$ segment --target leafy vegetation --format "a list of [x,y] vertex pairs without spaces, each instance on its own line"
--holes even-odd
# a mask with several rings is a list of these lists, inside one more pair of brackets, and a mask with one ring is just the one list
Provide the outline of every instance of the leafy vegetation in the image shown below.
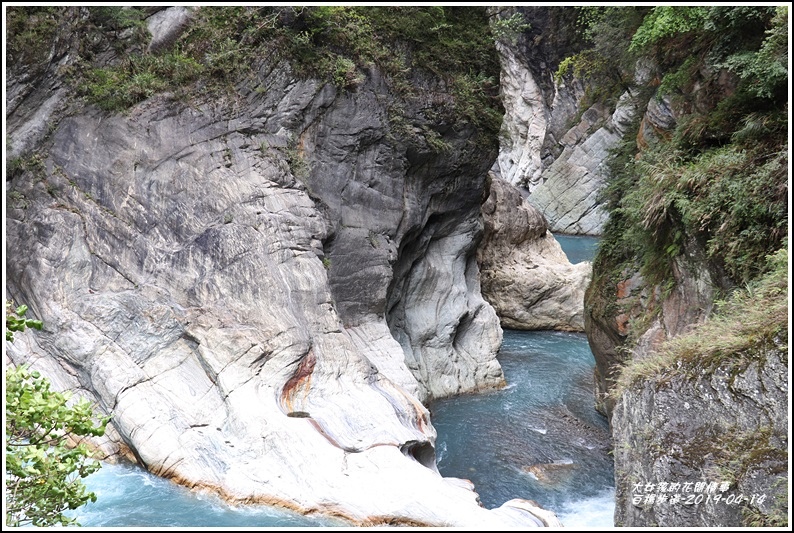
[[[681,116],[670,138],[661,138],[638,154],[633,134],[629,134],[610,160],[610,179],[602,198],[611,214],[602,243],[603,257],[595,259],[614,272],[629,268],[638,254],[640,271],[650,285],[671,283],[673,259],[686,256],[686,245],[702,248],[711,265],[711,271],[722,287],[741,286],[757,278],[765,269],[766,256],[778,250],[787,239],[787,176],[788,158],[786,101],[779,99],[780,85],[775,75],[744,84],[742,76],[754,77],[740,67],[737,58],[763,57],[779,62],[786,56],[780,47],[780,35],[787,33],[785,9],[741,8],[736,13],[721,7],[689,8],[681,12],[671,8],[655,8],[645,17],[632,42],[650,54],[666,49],[660,61],[668,61],[667,72],[656,92],[669,91],[680,98],[675,105]],[[719,68],[728,62],[739,76],[739,83],[729,91],[719,88]],[[733,34],[742,30],[743,37],[730,44],[719,33]],[[706,88],[699,92],[692,90],[696,81]],[[693,46],[680,51],[682,43]],[[611,275],[605,267],[600,275]],[[756,35],[743,33],[750,28]]]
[[[116,39],[126,30],[137,30],[141,32],[145,32],[144,13],[141,8],[133,7],[111,6],[91,6],[88,11],[88,15],[93,25],[100,29],[113,32]],[[143,37],[143,35],[138,35],[138,37]]]
[[629,50],[646,50],[651,46],[679,35],[697,31],[702,29],[708,16],[708,7],[664,6],[659,6],[654,8],[644,19],[632,37]]
[[771,147],[767,145],[730,144],[705,151],[695,158],[687,157],[685,151],[661,144],[630,165],[634,176],[617,180],[607,190],[614,195],[620,190],[620,199],[612,209],[617,219],[609,228],[613,238],[624,242],[620,248],[640,253],[642,273],[650,284],[664,283],[670,274],[671,261],[685,253],[685,240],[694,238],[704,246],[707,257],[735,284],[743,284],[753,279],[762,271],[767,254],[781,246],[787,234],[787,146]]
[[[51,391],[49,380],[23,366],[5,369],[5,400],[6,524],[15,527],[30,525],[41,527],[57,525],[78,525],[75,519],[64,516],[64,511],[76,509],[90,501],[96,501],[96,494],[87,491],[81,479],[98,470],[101,464],[92,459],[86,444],[75,442],[82,436],[103,436],[109,417],[97,419],[90,403],[84,399],[72,403],[70,394]],[[25,318],[27,306],[22,305],[12,310],[12,304],[6,301],[6,341],[14,341],[14,332],[22,332],[28,327],[42,329],[41,321]]]
[[64,511],[76,509],[90,501],[96,501],[96,494],[87,491],[81,479],[98,470],[101,465],[93,459],[85,444],[72,445],[70,440],[76,437],[103,435],[108,418],[96,421],[90,403],[84,399],[68,406],[71,395],[52,391],[48,380],[24,367],[7,369],[5,382],[6,392],[6,523],[11,526],[25,526],[78,525],[75,519],[64,516]]
[[693,375],[693,369],[712,371],[719,367],[732,367],[734,372],[742,370],[752,361],[763,362],[769,349],[774,349],[787,356],[788,314],[788,247],[781,249],[769,257],[766,273],[744,289],[736,291],[726,300],[717,302],[717,310],[711,318],[687,334],[674,337],[663,344],[654,356],[630,361],[623,369],[612,393],[616,398],[627,388],[640,379],[668,379],[675,375]]
[[503,40],[509,42],[514,45],[517,43],[518,37],[521,33],[531,29],[531,24],[525,21],[524,17],[521,13],[517,12],[507,17],[497,17],[493,18],[490,24],[492,34],[495,39]]
[[[609,181],[601,197],[610,214],[593,267],[594,275],[585,300],[590,317],[607,329],[622,312],[632,317],[613,349],[626,362],[615,371],[609,399],[616,403],[626,391],[659,387],[674,380],[696,380],[720,370],[730,384],[753,364],[760,368],[779,353],[788,364],[788,106],[787,7],[659,6],[648,11],[632,35],[624,56],[651,68],[656,93],[638,101],[672,109],[676,123],[671,131],[650,132],[648,123],[637,123],[609,158]],[[738,482],[761,471],[786,483],[782,466],[788,463],[784,440],[770,427],[759,426],[749,433],[717,426],[712,434],[664,435],[679,442],[660,442],[642,448],[679,460],[712,461],[721,478]],[[662,311],[663,301],[677,286],[680,269],[706,269],[718,299],[706,320],[685,334],[676,335],[637,359],[631,357],[638,341]],[[783,490],[775,490],[764,507],[748,505],[742,509],[744,526],[786,526],[788,505]],[[640,291],[616,301],[616,286],[639,272],[642,276]],[[645,455],[630,460],[648,463]]]
[[40,152],[36,151],[21,157],[9,157],[6,161],[6,165],[7,175],[12,178],[27,172],[31,173],[37,178],[41,178],[45,173],[44,157]]
[[84,59],[91,59],[102,46],[109,46],[121,51],[124,46],[140,45],[148,35],[144,21],[144,8],[115,6],[65,7],[9,6],[6,11],[7,44],[6,49],[7,65],[16,67],[24,65],[35,70],[47,66],[48,62],[60,58],[73,44]]
[[[408,101],[418,96],[415,78],[430,75],[441,81],[444,92],[453,96],[426,110],[427,119],[470,123],[497,132],[501,122],[501,106],[498,96],[498,61],[484,8],[427,6],[380,7],[328,6],[294,7],[241,7],[203,7],[198,9],[189,27],[169,51],[158,54],[128,53],[124,59],[111,65],[88,69],[77,78],[79,89],[90,101],[109,111],[120,111],[159,92],[230,93],[235,83],[246,80],[256,85],[256,71],[251,66],[286,58],[299,76],[324,80],[346,90],[355,90],[366,78],[371,67],[378,66],[396,95]],[[508,32],[521,26],[517,19],[510,19],[502,30]],[[132,23],[123,18],[116,26]]]
[[33,65],[43,63],[48,59],[58,26],[59,12],[57,7],[31,7],[8,7],[6,11],[6,26],[7,30],[6,51],[6,60],[9,65],[16,63],[28,65]]
[[[621,313],[631,317],[613,349],[628,362],[616,372],[610,394],[612,402],[639,381],[662,382],[674,376],[692,376],[721,367],[738,373],[753,361],[761,362],[770,350],[786,352],[788,256],[788,104],[780,66],[788,63],[780,38],[788,33],[786,8],[710,6],[671,13],[670,8],[649,10],[628,41],[636,44],[625,55],[647,66],[652,64],[655,92],[638,99],[640,107],[654,97],[674,110],[676,122],[672,130],[648,135],[648,125],[638,119],[609,158],[609,178],[600,198],[610,214],[593,265],[593,278],[585,297],[586,312],[596,322],[609,329]],[[654,355],[631,361],[636,343],[662,311],[662,302],[676,288],[678,267],[707,269],[718,299],[715,312],[690,335],[676,337]],[[643,281],[639,291],[617,301],[616,286],[639,272]],[[755,73],[763,59],[770,66],[766,75]]]
[[177,52],[173,52],[157,56],[153,55],[130,56],[122,68],[99,68],[90,70],[84,77],[83,93],[99,107],[109,112],[127,108],[160,92],[173,88],[184,92],[186,84],[195,82],[204,71],[204,67],[193,59]]
[[562,60],[559,65],[555,74],[555,82],[560,83],[565,76],[572,75],[584,83],[587,93],[582,106],[586,109],[597,101],[614,104],[619,96],[630,84],[638,55],[629,49],[631,38],[649,8],[637,7],[604,7],[587,6],[574,8],[578,11],[577,26],[588,46],[577,53]]
[[25,318],[28,308],[25,304],[12,309],[13,303],[7,300],[6,303],[6,331],[5,335],[6,341],[14,342],[14,333],[24,331],[28,328],[32,328],[40,330],[44,327],[40,320]]
[[788,80],[787,56],[788,42],[787,8],[783,6],[778,6],[771,21],[771,26],[766,32],[766,37],[758,51],[746,50],[740,51],[726,58],[723,64],[727,69],[738,74],[744,83],[744,90],[759,98],[778,100],[782,99]]

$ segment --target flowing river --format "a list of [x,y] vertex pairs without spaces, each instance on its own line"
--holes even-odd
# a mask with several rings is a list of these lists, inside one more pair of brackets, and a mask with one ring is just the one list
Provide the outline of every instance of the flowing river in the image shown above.
[[[436,401],[430,406],[433,423],[438,432],[437,457],[440,472],[446,476],[462,477],[473,481],[484,505],[490,509],[512,498],[532,499],[556,513],[566,527],[612,527],[614,488],[612,459],[608,454],[609,438],[607,420],[593,410],[593,357],[584,334],[556,332],[523,332],[506,330],[499,356],[508,384],[503,390]],[[86,486],[97,494],[97,502],[88,504],[72,514],[85,527],[141,526],[218,527],[314,527],[347,525],[330,519],[312,518],[264,506],[231,506],[214,497],[197,494],[152,475],[135,466],[107,464],[97,473],[86,479]],[[595,238],[557,236],[572,263],[591,259],[597,242]]]
[[438,432],[437,455],[441,475],[467,478],[474,482],[483,504],[489,508],[498,506],[512,498],[533,499],[545,508],[555,511],[565,526],[612,527],[614,482],[607,420],[593,410],[593,359],[584,334],[556,332],[525,332],[506,330],[499,357],[508,385],[505,389],[482,394],[462,396],[434,402],[431,406],[432,420]]
[[[473,481],[483,503],[488,508],[496,507],[513,498],[533,499],[546,508],[555,511],[566,527],[611,527],[613,523],[614,501],[614,474],[607,420],[593,409],[593,375],[594,361],[585,334],[544,331],[529,332],[506,330],[499,357],[508,385],[505,389],[478,395],[469,395],[437,401],[431,405],[432,421],[438,432],[437,457],[440,472],[445,476],[462,477]],[[572,264],[593,259],[598,239],[579,236],[556,236]]]

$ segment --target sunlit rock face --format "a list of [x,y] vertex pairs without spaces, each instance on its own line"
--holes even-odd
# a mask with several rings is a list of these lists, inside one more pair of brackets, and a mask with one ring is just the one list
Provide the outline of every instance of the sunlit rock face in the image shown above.
[[631,91],[626,91],[619,100],[613,114],[605,116],[605,109],[597,104],[584,113],[580,122],[563,137],[565,149],[543,174],[543,183],[533,190],[530,200],[548,218],[551,231],[570,234],[600,235],[608,217],[601,204],[600,192],[606,184],[607,172],[606,163],[610,152],[625,135],[637,112],[637,103]]
[[[576,80],[560,84],[553,79],[558,63],[577,49],[579,36],[574,27],[576,23],[576,11],[569,8],[524,6],[520,7],[500,6],[489,8],[501,65],[500,90],[505,112],[500,139],[499,155],[493,170],[499,177],[528,193],[544,182],[543,173],[563,151],[562,138],[571,127],[570,123],[577,114],[579,103],[584,93],[582,85]],[[517,18],[528,27],[519,32],[499,30],[499,21]]]
[[539,211],[522,198],[519,190],[497,177],[491,182],[489,199],[481,206],[485,223],[485,234],[478,253],[481,270],[481,284],[484,297],[495,308],[503,326],[511,329],[584,331],[583,307],[585,291],[590,279],[591,265],[588,261],[572,265],[549,229],[545,219]]
[[[23,128],[40,123],[35,106],[50,106],[47,91],[60,86],[54,69],[43,75],[51,82],[24,89],[31,98],[12,109],[10,137],[19,154],[38,153],[42,166],[16,175],[8,185],[23,199],[7,210],[8,296],[31,307],[31,315],[44,321],[44,332],[23,336],[8,348],[6,363],[31,363],[62,389],[73,389],[113,416],[107,436],[99,445],[106,454],[131,458],[151,471],[197,489],[213,490],[234,501],[273,503],[308,513],[334,514],[357,523],[484,527],[554,525],[554,518],[526,501],[514,500],[493,511],[482,508],[470,482],[440,477],[435,466],[435,433],[423,400],[502,385],[505,381],[495,355],[502,339],[498,317],[481,296],[475,251],[482,232],[480,213],[488,169],[496,157],[495,143],[471,150],[475,129],[429,123],[409,106],[405,115],[418,126],[436,128],[449,149],[441,153],[390,137],[389,91],[375,69],[355,91],[344,92],[315,80],[297,80],[286,63],[264,62],[256,68],[264,91],[241,85],[235,99],[186,104],[159,95],[120,115],[87,107],[67,115],[44,109],[51,122],[46,135],[20,136]],[[188,24],[189,17],[182,11],[173,24]]]

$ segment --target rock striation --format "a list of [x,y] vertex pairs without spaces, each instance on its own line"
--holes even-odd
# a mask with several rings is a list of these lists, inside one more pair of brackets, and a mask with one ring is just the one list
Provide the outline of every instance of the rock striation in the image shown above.
[[[496,146],[471,150],[477,129],[429,122],[409,103],[405,114],[416,130],[435,128],[449,149],[439,153],[426,145],[393,137],[389,104],[395,97],[378,71],[372,68],[356,90],[344,91],[322,81],[296,78],[287,62],[264,59],[253,67],[258,85],[238,84],[234,95],[217,100],[180,102],[161,94],[143,101],[124,114],[110,114],[72,102],[67,114],[43,95],[60,84],[54,67],[42,75],[50,85],[11,76],[15,94],[36,94],[9,107],[9,131],[15,154],[29,162],[8,182],[17,199],[7,212],[7,297],[29,305],[31,315],[44,321],[45,330],[8,346],[6,364],[28,362],[62,388],[76,391],[113,416],[106,439],[95,444],[109,457],[128,457],[155,473],[198,490],[212,490],[233,501],[271,503],[304,512],[334,515],[362,525],[386,524],[483,527],[559,525],[554,516],[525,500],[513,500],[494,510],[484,510],[470,481],[440,477],[435,464],[435,433],[423,400],[502,385],[505,381],[495,355],[502,339],[497,315],[481,296],[475,248],[482,232],[480,207],[487,171],[496,156]],[[158,11],[160,46],[191,20],[185,9]],[[25,134],[25,125],[47,123],[47,129]],[[68,54],[50,61],[70,61]]]
[[502,127],[500,152],[494,170],[497,175],[522,189],[529,200],[545,217],[552,232],[566,234],[600,235],[608,217],[601,205],[599,193],[605,184],[607,170],[605,165],[610,152],[629,130],[639,111],[638,88],[648,81],[650,70],[644,64],[638,67],[634,86],[625,91],[611,108],[599,102],[587,108],[584,88],[581,81],[569,75],[555,81],[555,70],[567,54],[572,56],[579,45],[574,27],[575,10],[550,7],[524,7],[520,8],[494,8],[494,17],[502,20],[520,13],[532,27],[515,40],[497,39],[501,68],[500,89],[506,113]]
[[562,233],[590,235],[600,235],[608,217],[601,204],[599,193],[606,183],[607,170],[605,165],[611,149],[615,147],[627,131],[637,112],[637,103],[632,92],[626,91],[620,98],[613,113],[604,117],[606,109],[597,103],[583,114],[581,121],[565,134],[561,141],[565,148],[544,173],[542,183],[533,190],[529,200],[548,218],[551,231]]
[[557,85],[553,78],[554,69],[577,45],[578,34],[572,30],[576,16],[574,10],[558,7],[513,7],[501,6],[490,8],[493,25],[518,16],[530,27],[517,34],[510,32],[502,36],[496,31],[496,44],[501,63],[500,90],[505,112],[501,133],[499,155],[493,170],[497,176],[527,192],[531,192],[544,181],[542,174],[562,151],[559,141],[570,127],[570,123],[576,115],[584,90],[580,83],[574,80],[568,85]]
[[483,297],[495,308],[504,328],[532,330],[547,329],[574,331],[584,331],[583,303],[585,291],[590,280],[591,265],[588,261],[572,265],[549,229],[543,215],[523,198],[519,190],[500,178],[495,177],[491,180],[489,197],[482,207],[485,224],[485,233],[478,252]]

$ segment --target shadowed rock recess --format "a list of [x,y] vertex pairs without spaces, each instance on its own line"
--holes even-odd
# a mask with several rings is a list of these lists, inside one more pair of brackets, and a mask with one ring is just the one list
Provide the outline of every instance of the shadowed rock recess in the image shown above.
[[[7,350],[6,364],[27,362],[51,379],[57,389],[73,389],[114,416],[100,448],[109,457],[127,456],[154,473],[194,488],[215,491],[232,501],[272,503],[306,513],[336,515],[357,523],[484,527],[556,524],[556,517],[525,500],[514,500],[493,511],[482,508],[471,482],[440,477],[435,464],[435,433],[423,400],[499,386],[505,382],[495,355],[502,339],[497,315],[481,297],[475,253],[482,230],[480,212],[487,172],[496,157],[496,141],[484,145],[474,126],[433,123],[422,117],[419,97],[404,112],[412,127],[434,128],[449,148],[441,152],[401,139],[390,123],[390,103],[396,99],[375,67],[354,91],[294,75],[288,62],[267,61],[252,65],[260,89],[240,83],[233,97],[184,103],[160,94],[137,104],[123,114],[76,107],[63,114],[69,95],[57,74],[71,56],[56,54],[37,76],[11,75],[8,85],[20,96],[9,110],[9,135],[15,154],[37,162],[16,173],[9,184],[19,199],[7,211],[7,297],[26,303],[45,326],[41,333],[20,336]],[[415,82],[420,93],[438,89],[431,81]]]

